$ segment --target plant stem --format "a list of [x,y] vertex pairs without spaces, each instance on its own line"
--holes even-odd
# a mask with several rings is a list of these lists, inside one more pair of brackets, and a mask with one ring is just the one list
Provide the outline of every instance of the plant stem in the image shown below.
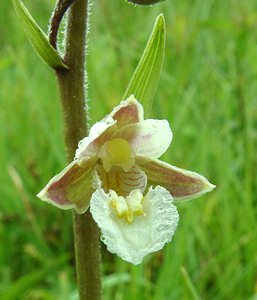
[[[58,80],[64,117],[65,131],[65,141],[68,160],[72,161],[79,141],[87,135],[87,110],[85,98],[85,56],[88,16],[88,0],[77,0],[70,8],[68,16],[66,38],[66,47],[64,60],[70,70],[56,70]],[[90,213],[79,215],[74,212],[74,229],[76,268],[78,285],[80,300],[97,300],[101,299],[101,283],[99,233],[98,229]]]
[[52,46],[56,49],[57,49],[57,37],[59,28],[64,15],[68,9],[76,0],[57,0],[56,7],[55,7],[53,15],[51,19],[50,24],[49,40]]

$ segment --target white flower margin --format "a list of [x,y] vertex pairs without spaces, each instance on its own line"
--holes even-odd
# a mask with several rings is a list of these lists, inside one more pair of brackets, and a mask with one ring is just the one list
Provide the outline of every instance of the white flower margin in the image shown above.
[[143,209],[145,214],[141,216],[137,216],[133,222],[129,224],[124,220],[116,216],[110,206],[110,194],[105,193],[102,189],[96,191],[92,196],[90,207],[90,210],[94,219],[101,230],[102,236],[102,241],[106,244],[107,248],[110,252],[115,253],[124,260],[136,265],[141,263],[144,257],[148,254],[162,249],[166,243],[170,242],[175,232],[178,223],[179,217],[177,209],[173,204],[173,200],[169,192],[163,187],[158,186],[154,188],[150,188],[143,200]]

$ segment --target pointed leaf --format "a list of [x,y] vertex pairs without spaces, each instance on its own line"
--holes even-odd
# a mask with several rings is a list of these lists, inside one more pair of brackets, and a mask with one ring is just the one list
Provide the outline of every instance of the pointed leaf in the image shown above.
[[54,69],[63,68],[68,68],[63,62],[57,51],[49,42],[47,36],[32,17],[27,9],[23,3],[19,0],[12,0],[15,10],[21,21],[23,28],[26,33],[29,40],[36,52],[43,61],[48,65]]
[[161,13],[157,18],[152,32],[142,56],[123,97],[123,99],[128,98],[132,93],[144,106],[148,114],[152,104],[152,99],[156,91],[159,80],[163,62],[164,58],[165,46],[165,21],[164,17]]

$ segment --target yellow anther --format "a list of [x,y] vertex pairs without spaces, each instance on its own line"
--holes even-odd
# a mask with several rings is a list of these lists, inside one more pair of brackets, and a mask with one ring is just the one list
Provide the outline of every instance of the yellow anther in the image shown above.
[[126,199],[129,210],[131,210],[133,213],[134,214],[139,216],[144,214],[142,203],[143,197],[142,193],[138,190],[133,190]]
[[135,162],[135,156],[132,150],[130,145],[125,139],[119,138],[115,138],[105,143],[100,150],[99,156],[102,160],[103,166],[106,171],[109,172],[113,166],[118,166],[122,168],[125,172],[129,171],[134,164]]
[[133,221],[133,213],[129,208],[126,215],[126,220],[128,224],[131,224]]
[[128,210],[128,206],[126,201],[124,197],[120,196],[119,197],[115,191],[111,191],[111,196],[112,198],[110,202],[111,207],[112,207],[115,212],[117,216],[121,218],[126,217]]
[[142,193],[138,190],[135,190],[130,193],[130,195],[125,198],[121,196],[118,196],[116,192],[112,191],[111,192],[111,198],[110,205],[112,208],[117,217],[122,218],[129,224],[133,223],[134,217],[135,216],[139,216],[144,215],[144,212],[142,204],[143,197]]

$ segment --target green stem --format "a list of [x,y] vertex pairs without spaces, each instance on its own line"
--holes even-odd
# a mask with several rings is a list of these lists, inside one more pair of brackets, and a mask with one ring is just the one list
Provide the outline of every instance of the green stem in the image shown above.
[[[68,17],[66,39],[66,50],[64,60],[70,70],[56,70],[58,80],[64,117],[65,131],[65,141],[68,160],[72,161],[79,141],[86,136],[88,130],[87,125],[87,110],[85,98],[86,93],[85,88],[85,55],[88,18],[88,0],[79,0],[71,6]],[[74,229],[76,268],[78,285],[80,300],[97,300],[101,299],[101,284],[99,234],[98,229],[90,213],[80,215],[74,212]]]

